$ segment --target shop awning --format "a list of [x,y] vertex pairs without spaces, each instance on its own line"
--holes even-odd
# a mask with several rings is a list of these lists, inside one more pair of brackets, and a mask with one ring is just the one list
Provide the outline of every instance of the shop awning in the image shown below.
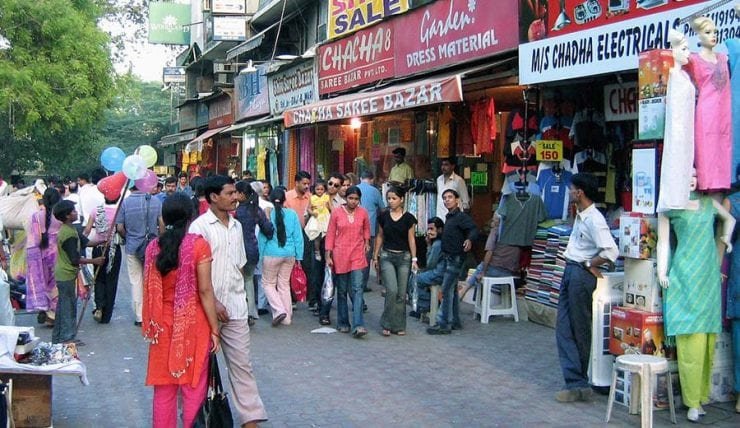
[[306,105],[298,108],[288,110],[283,114],[285,126],[290,127],[322,122],[334,121],[364,116],[373,115],[443,103],[461,102],[463,98],[460,74],[456,74],[399,84],[371,92],[350,94]]
[[190,152],[195,150],[196,151],[202,149],[202,143],[207,139],[217,134],[227,128],[229,127],[227,126],[218,128],[210,129],[195,138],[188,143],[185,148],[185,151]]
[[241,130],[248,127],[257,127],[271,124],[275,122],[283,121],[283,116],[277,115],[279,116],[268,116],[253,120],[235,124],[220,132],[223,134],[231,133],[232,132]]
[[198,129],[194,129],[192,130],[174,134],[167,135],[162,137],[158,143],[158,147],[164,147],[191,140],[197,136]]

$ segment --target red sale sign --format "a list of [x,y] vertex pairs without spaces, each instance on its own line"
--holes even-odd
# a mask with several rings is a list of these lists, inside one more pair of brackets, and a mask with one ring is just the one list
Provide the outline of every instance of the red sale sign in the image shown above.
[[318,51],[319,75],[319,95],[345,90],[356,86],[395,76],[394,58],[393,51],[394,36],[393,25],[389,23],[382,23],[367,29],[362,30],[349,37],[336,42],[320,46]]
[[518,0],[498,0],[494,2],[459,0],[441,0],[393,20],[396,32],[395,43],[396,67],[397,75],[406,75],[435,69],[476,59],[517,48],[519,39],[513,18],[518,16]]

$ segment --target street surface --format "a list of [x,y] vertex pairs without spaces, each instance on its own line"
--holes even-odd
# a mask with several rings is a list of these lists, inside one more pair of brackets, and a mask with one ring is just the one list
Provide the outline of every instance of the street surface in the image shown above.
[[[272,328],[268,316],[263,316],[252,329],[252,356],[260,392],[270,418],[262,427],[368,427],[391,426],[410,427],[487,426],[604,426],[607,396],[595,394],[591,403],[558,404],[552,397],[562,385],[553,330],[527,321],[516,323],[509,317],[495,317],[488,326],[472,319],[472,305],[462,304],[463,329],[448,336],[429,336],[418,319],[409,318],[407,336],[381,337],[379,323],[383,302],[375,284],[374,291],[366,294],[369,310],[365,318],[370,333],[363,339],[354,339],[348,334],[311,334],[310,330],[321,327],[303,303],[298,305],[293,326]],[[80,357],[87,367],[90,386],[83,386],[76,377],[56,376],[53,383],[53,419],[55,427],[150,427],[152,388],[144,386],[147,346],[133,322],[126,268],[122,271],[117,303],[111,325],[99,325],[92,319],[90,306],[77,337],[87,344],[80,348]],[[740,415],[734,413],[734,402],[705,406],[708,412],[700,424],[721,427],[740,427]],[[640,426],[639,415],[629,415],[625,407],[616,404],[609,426]],[[655,427],[671,427],[668,410],[654,412]],[[36,325],[35,315],[19,315],[17,325]],[[678,426],[692,426],[685,417],[686,409],[677,410]],[[35,332],[45,340],[50,340],[51,329],[38,325]]]

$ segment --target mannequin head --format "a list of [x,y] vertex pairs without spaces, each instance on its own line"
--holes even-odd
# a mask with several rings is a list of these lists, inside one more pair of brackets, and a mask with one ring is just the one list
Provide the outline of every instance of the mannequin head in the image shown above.
[[702,16],[693,20],[691,24],[692,29],[696,32],[699,38],[700,47],[712,50],[717,44],[717,29],[713,20],[707,17]]
[[696,191],[697,187],[697,182],[698,184],[697,177],[696,169],[692,167],[692,173],[690,183],[690,191]]
[[673,29],[670,29],[668,35],[668,40],[670,44],[672,49],[672,53],[676,64],[682,65],[686,65],[688,62],[690,53],[689,48],[688,42],[684,34],[677,31]]

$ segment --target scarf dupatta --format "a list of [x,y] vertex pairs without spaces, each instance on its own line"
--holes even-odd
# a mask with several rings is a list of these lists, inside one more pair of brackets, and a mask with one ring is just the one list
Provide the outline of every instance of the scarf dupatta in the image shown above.
[[[178,267],[175,287],[174,310],[174,318],[171,341],[169,345],[169,353],[168,370],[176,379],[184,374],[188,366],[192,363],[202,344],[197,335],[187,334],[197,322],[198,298],[198,289],[195,257],[194,253],[195,243],[199,236],[194,234],[186,234],[180,246]],[[152,344],[158,344],[159,334],[163,330],[162,325],[164,316],[162,276],[156,266],[156,258],[160,251],[158,238],[147,247],[145,259],[143,320],[144,338]]]

